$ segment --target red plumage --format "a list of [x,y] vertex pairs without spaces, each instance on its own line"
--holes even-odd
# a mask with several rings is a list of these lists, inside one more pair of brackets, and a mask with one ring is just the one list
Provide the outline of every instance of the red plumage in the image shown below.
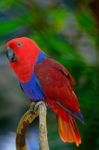
[[36,65],[34,69],[34,71],[36,74],[39,80],[46,95],[46,100],[45,100],[49,107],[57,114],[58,118],[58,128],[59,134],[63,142],[75,142],[78,146],[81,142],[81,139],[76,124],[74,117],[66,112],[64,107],[65,107],[71,111],[74,112],[78,112],[80,111],[80,107],[78,102],[77,97],[74,92],[72,88],[72,87],[75,83],[75,81],[70,74],[67,69],[64,68],[64,67],[54,60],[50,58],[46,58],[42,63]]
[[[15,53],[17,57],[17,61],[15,62],[10,62],[11,69],[12,67],[14,71],[18,77],[18,78],[21,82],[25,82],[28,81],[31,76],[31,74],[32,74],[35,63],[40,52],[40,49],[34,41],[28,38],[24,37],[20,38],[17,38],[13,39],[8,42],[7,41],[6,47],[13,49],[13,50]],[[20,48],[18,45],[20,42],[22,46]]]
[[38,64],[35,66],[34,71],[39,79],[42,86],[45,92],[46,96],[48,99],[52,99],[59,102],[64,106],[71,110],[71,111],[78,112],[79,110],[79,104],[77,98],[77,97],[74,92],[72,88],[73,83],[74,85],[74,80],[71,76],[69,72],[61,65],[54,60],[50,58],[46,58],[42,63]]
[[[77,128],[77,127],[74,116],[78,116],[79,119],[80,117],[80,108],[77,97],[73,90],[73,86],[75,83],[75,81],[66,68],[64,67],[56,61],[46,56],[40,63],[36,63],[37,60],[40,53],[41,52],[39,47],[37,46],[35,42],[28,38],[24,37],[21,38],[17,38],[10,41],[6,44],[6,47],[11,49],[10,50],[15,54],[17,58],[17,62],[10,62],[10,64],[14,71],[17,75],[20,82],[25,83],[27,83],[31,77],[33,72],[36,75],[44,92],[45,96],[45,100],[44,100],[47,104],[56,114],[58,118],[58,130],[60,137],[61,138],[63,142],[75,142],[78,146],[81,142],[81,140],[79,132]],[[29,88],[31,91],[32,89],[31,90],[32,83]],[[19,47],[20,43],[21,41],[21,47],[20,45]],[[12,57],[13,59],[13,54]],[[10,55],[9,58],[11,57]]]

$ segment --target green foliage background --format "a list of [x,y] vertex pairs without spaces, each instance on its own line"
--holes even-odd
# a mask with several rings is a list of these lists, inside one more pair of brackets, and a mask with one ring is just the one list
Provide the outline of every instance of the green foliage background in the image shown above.
[[[81,133],[82,139],[82,143],[78,148],[73,144],[65,144],[61,142],[58,136],[57,131],[56,119],[53,112],[49,109],[48,116],[48,134],[50,146],[50,150],[75,150],[73,149],[86,150],[88,149],[93,150],[99,150],[99,103],[98,98],[99,100],[98,83],[98,57],[97,59],[98,53],[98,34],[95,22],[95,18],[92,14],[90,7],[84,3],[84,5],[79,5],[78,1],[71,0],[70,3],[68,0],[64,1],[64,0],[61,1],[57,0],[53,1],[39,0],[15,0],[17,1],[11,0],[1,0],[0,3],[0,49],[2,52],[2,47],[5,43],[7,41],[15,37],[23,36],[27,36],[35,40],[41,48],[43,50],[49,55],[57,60],[65,66],[71,73],[74,77],[76,79],[77,83],[75,87],[75,90],[79,98],[79,101],[81,106],[81,110],[84,116],[85,120],[85,124],[83,125],[78,122],[78,125]],[[5,93],[1,86],[0,91],[0,99],[2,99],[0,102],[0,108],[5,110],[6,100],[4,97]],[[4,122],[3,121],[2,115],[0,121],[1,125],[5,128],[4,124],[6,122],[10,119],[10,114],[8,118],[5,114]],[[11,85],[5,84],[9,87],[7,89],[11,89]],[[2,65],[0,68],[0,72],[2,72]],[[12,98],[10,94],[7,98]],[[0,78],[0,82],[3,80]],[[23,95],[19,96],[23,98]],[[24,103],[24,101],[21,102]]]

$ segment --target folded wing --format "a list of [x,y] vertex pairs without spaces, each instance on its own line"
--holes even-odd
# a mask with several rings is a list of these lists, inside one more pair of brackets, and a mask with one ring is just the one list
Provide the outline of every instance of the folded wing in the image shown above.
[[72,87],[75,83],[74,79],[72,77],[68,71],[62,65],[58,63],[54,60],[50,58],[46,58],[45,60],[35,66],[35,73],[37,76],[40,82],[46,96],[47,99],[47,97],[56,101],[60,103],[65,107],[71,110],[71,111],[78,112],[80,108],[79,109],[79,105],[77,97],[74,92]]

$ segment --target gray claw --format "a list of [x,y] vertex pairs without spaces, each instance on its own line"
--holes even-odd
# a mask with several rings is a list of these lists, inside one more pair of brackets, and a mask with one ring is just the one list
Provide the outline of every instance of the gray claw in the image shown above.
[[36,103],[34,108],[34,112],[36,112],[38,109],[39,105],[43,104],[42,103],[42,101],[40,101]]
[[42,103],[42,101],[38,101],[40,102],[32,102],[30,106],[30,112],[36,112],[38,109],[39,105],[43,104]]
[[36,104],[35,102],[32,102],[30,106],[30,112],[33,112]]

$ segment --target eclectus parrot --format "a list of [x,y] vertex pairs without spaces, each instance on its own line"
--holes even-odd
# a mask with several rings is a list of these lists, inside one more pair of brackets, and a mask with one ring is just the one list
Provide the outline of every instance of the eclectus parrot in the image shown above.
[[51,109],[55,112],[58,119],[58,129],[59,135],[62,141],[64,142],[68,142],[70,143],[75,142],[77,146],[82,143],[81,142],[81,138],[76,124],[75,119],[76,118],[83,122],[83,117],[80,111],[80,108],[77,97],[73,90],[73,87],[75,83],[75,81],[67,69],[59,63],[53,59],[47,56],[32,39],[25,37],[19,37],[21,38],[16,38],[11,40],[7,42],[6,47],[6,53],[9,60],[9,63],[11,67],[14,71],[17,76],[20,83],[21,87],[31,101],[36,102],[44,101]]

